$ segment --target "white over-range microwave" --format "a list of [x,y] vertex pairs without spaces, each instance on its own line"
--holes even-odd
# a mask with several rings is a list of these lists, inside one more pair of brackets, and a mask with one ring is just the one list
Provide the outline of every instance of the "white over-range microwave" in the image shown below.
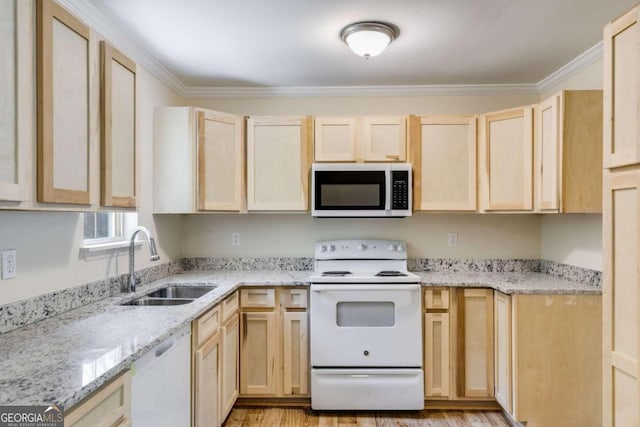
[[313,163],[312,168],[312,216],[317,217],[406,217],[412,215],[412,179],[411,164],[407,163]]

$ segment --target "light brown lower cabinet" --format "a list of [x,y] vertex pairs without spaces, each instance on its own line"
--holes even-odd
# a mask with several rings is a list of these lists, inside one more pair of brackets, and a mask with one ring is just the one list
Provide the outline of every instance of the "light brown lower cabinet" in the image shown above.
[[192,426],[197,427],[218,427],[222,421],[220,417],[220,389],[221,353],[219,320],[220,306],[216,306],[195,320],[192,325],[192,348],[193,352],[192,367]]
[[490,398],[494,396],[493,329],[493,289],[477,289],[461,289],[457,290],[456,337],[455,347],[457,392],[459,398]]
[[602,353],[601,342],[602,320],[602,303],[600,295],[505,295],[495,290],[495,344],[496,400],[514,419],[531,427],[576,426],[587,427],[602,426]]
[[306,289],[294,288],[271,288],[254,287],[241,289],[240,294],[241,318],[241,340],[240,397],[303,397],[308,396],[309,365],[308,360],[308,316],[307,309],[308,293]]
[[130,371],[126,371],[92,394],[86,399],[68,411],[64,418],[64,423],[65,427],[110,427],[115,426],[122,427],[130,425],[131,395],[131,375]]
[[450,395],[450,379],[451,375],[450,364],[450,335],[449,290],[438,288],[424,290],[424,305],[426,311],[424,315],[424,343],[425,347],[424,358],[425,399],[447,399]]
[[220,408],[221,420],[226,419],[237,399],[239,391],[239,342],[240,338],[239,329],[239,314],[235,311],[223,324],[221,331],[221,393]]

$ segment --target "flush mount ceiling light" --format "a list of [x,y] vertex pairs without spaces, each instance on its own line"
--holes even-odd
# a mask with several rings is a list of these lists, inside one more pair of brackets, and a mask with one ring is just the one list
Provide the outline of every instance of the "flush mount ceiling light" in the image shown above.
[[367,59],[373,56],[376,56],[383,52],[390,43],[397,38],[398,32],[395,28],[387,24],[379,22],[357,22],[349,25],[341,30],[340,36],[353,52]]

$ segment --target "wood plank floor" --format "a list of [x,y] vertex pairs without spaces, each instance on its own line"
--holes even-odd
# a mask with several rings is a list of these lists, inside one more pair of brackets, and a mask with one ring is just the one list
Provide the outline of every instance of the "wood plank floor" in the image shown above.
[[432,427],[510,427],[508,423],[499,411],[480,411],[430,410],[411,412],[322,412],[301,408],[289,408],[271,407],[267,408],[245,407],[234,407],[223,427],[272,427],[277,426],[300,427],[411,427],[419,426]]

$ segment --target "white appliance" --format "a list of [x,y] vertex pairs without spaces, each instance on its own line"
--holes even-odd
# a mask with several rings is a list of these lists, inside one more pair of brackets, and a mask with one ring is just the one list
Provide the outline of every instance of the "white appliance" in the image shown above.
[[131,388],[131,415],[133,427],[190,427],[191,392],[190,387],[191,360],[190,353],[190,329],[187,325],[178,332],[165,340],[135,362]]
[[406,270],[406,246],[403,242],[379,240],[339,240],[319,242],[315,246],[315,270],[311,278],[310,320],[311,382],[311,394],[312,408],[318,410],[421,410],[424,406],[424,376],[422,365],[421,289],[418,276]]
[[406,217],[412,215],[412,182],[411,163],[313,163],[312,168],[312,216],[317,217]]

